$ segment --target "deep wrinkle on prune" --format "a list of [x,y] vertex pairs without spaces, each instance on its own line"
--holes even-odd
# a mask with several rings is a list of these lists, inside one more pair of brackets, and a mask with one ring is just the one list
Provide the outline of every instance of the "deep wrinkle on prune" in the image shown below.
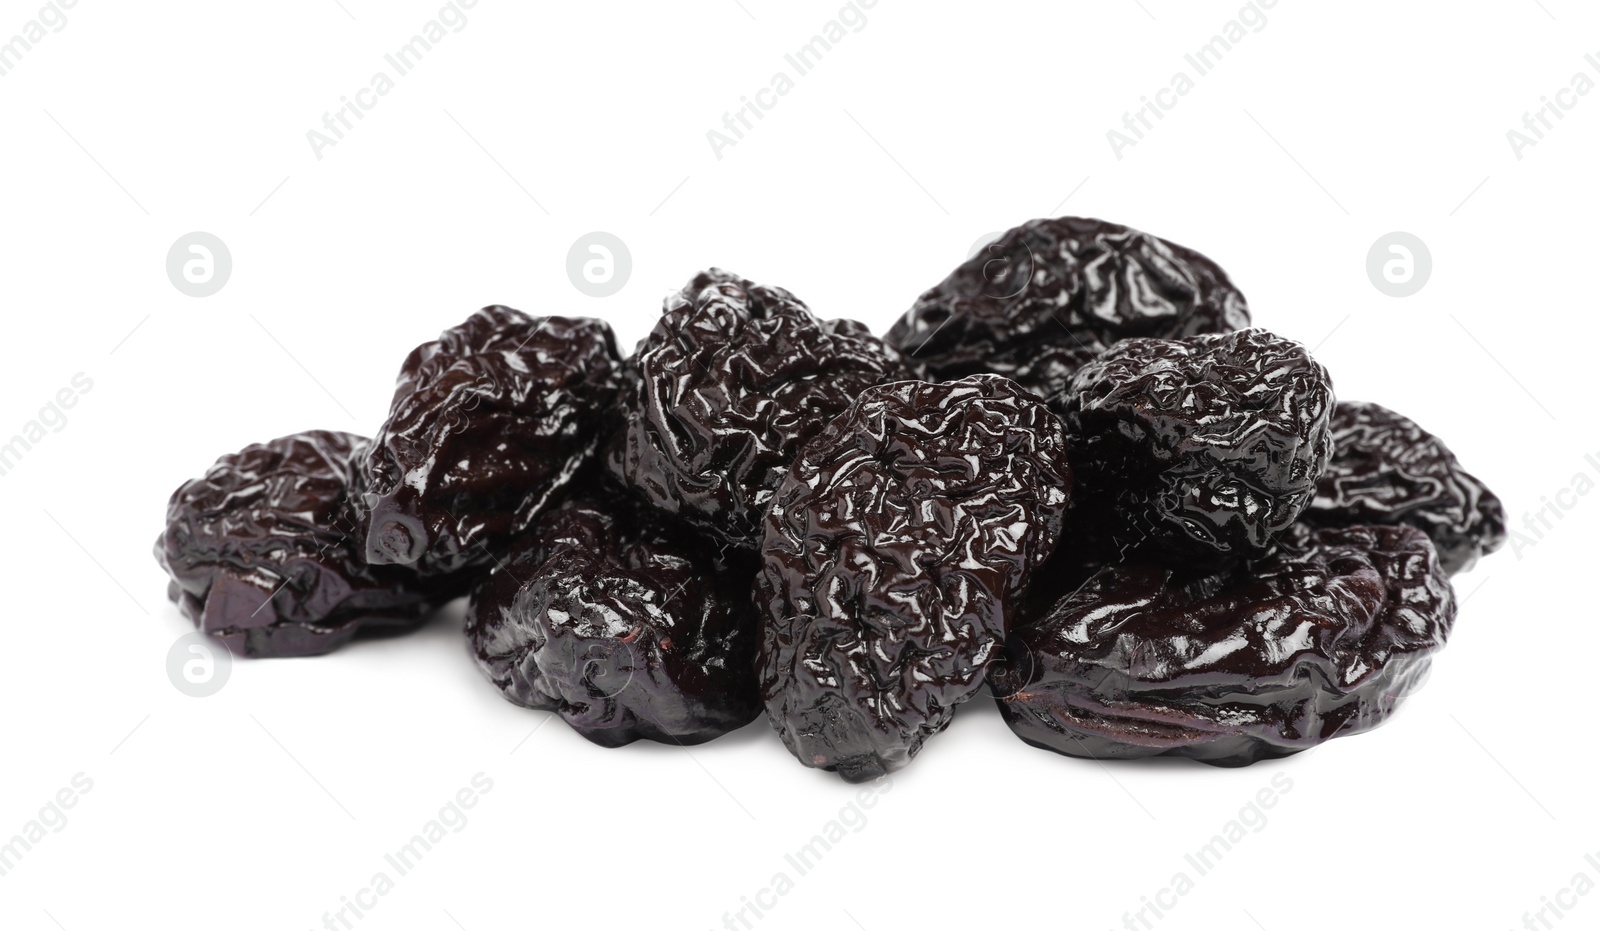
[[1252,327],[1244,298],[1217,264],[1189,248],[1102,220],[1061,217],[1016,226],[923,294],[881,341],[857,321],[821,319],[793,294],[713,267],[668,296],[659,319],[626,360],[604,321],[486,307],[411,352],[374,438],[317,429],[245,447],[172,493],[156,554],[180,612],[239,656],[326,654],[355,637],[413,631],[447,601],[468,593],[465,638],[477,665],[510,703],[552,712],[596,745],[707,742],[763,716],[800,763],[857,782],[902,770],[987,683],[1012,731],[1034,746],[1099,760],[1178,756],[1230,767],[1285,755],[1382,724],[1420,683],[1456,621],[1451,577],[1504,544],[1508,534],[1502,502],[1417,423],[1375,404],[1336,401],[1329,373],[1298,343]]
[[1175,338],[1240,329],[1251,325],[1246,300],[1218,265],[1196,251],[1127,227],[1090,218],[1064,217],[1032,220],[1006,232],[961,264],[944,280],[921,295],[884,338],[935,381],[983,372],[1005,375],[1057,407],[1077,370],[1098,354],[1122,339],[1137,337]]
[[1036,747],[1101,760],[1171,755],[1232,767],[1285,755],[1377,726],[1424,680],[1433,654],[1443,647],[1455,620],[1457,601],[1431,543],[1422,532],[1408,526],[1357,526],[1316,530],[1296,528],[1270,556],[1206,575],[1140,562],[1107,566],[1080,589],[1010,633],[1005,656],[990,678],[1003,715],[1018,736]]
[[1420,529],[1432,539],[1447,572],[1454,574],[1471,569],[1480,557],[1501,547],[1508,538],[1504,510],[1500,500],[1478,479],[1464,470],[1444,442],[1407,418],[1380,405],[1363,402],[1339,402],[1332,416],[1332,458],[1318,481],[1316,494],[1304,515],[1304,520],[1317,526],[1342,526],[1367,523],[1403,523]]
[[899,357],[864,326],[852,320],[821,320],[792,294],[780,288],[755,284],[726,271],[715,269],[699,274],[667,301],[662,315],[629,362],[621,397],[622,427],[611,443],[608,462],[611,473],[653,505],[678,516],[726,542],[751,549],[759,545],[762,518],[773,491],[802,447],[846,410],[865,388],[910,376]]
[[613,400],[620,363],[610,325],[592,318],[536,317],[499,305],[485,308],[412,351],[402,367],[388,417],[375,436],[360,475],[367,513],[366,557],[370,563],[407,565],[424,575],[443,575],[487,567],[510,538],[549,507],[593,454]]
[[1174,560],[1261,556],[1310,503],[1331,451],[1330,421],[1335,401],[1330,375],[1301,345],[1257,328],[1176,340],[1131,339],[1115,344],[1078,372],[1064,406],[1072,459],[1079,481],[1073,513],[1075,531],[1101,540],[1107,558],[1137,552],[1159,552]]
[[507,699],[527,707],[555,712],[583,736],[602,746],[617,747],[641,738],[684,745],[703,742],[749,723],[761,713],[754,663],[759,633],[750,591],[756,563],[751,553],[719,547],[666,515],[629,501],[619,488],[607,494],[570,498],[516,539],[508,556],[473,593],[465,629],[479,665]]
[[1032,571],[1048,556],[1058,536],[1072,481],[1061,423],[1041,402],[1004,377],[982,374],[940,384],[906,380],[868,389],[844,417],[808,445],[778,488],[768,513],[757,604],[765,611],[759,669],[768,718],[792,753],[805,765],[836,772],[849,782],[866,780],[905,767],[930,737],[947,727],[956,708],[979,691]]
[[165,530],[155,545],[155,557],[170,576],[168,595],[198,628],[224,642],[234,654],[253,657],[309,655],[331,651],[361,632],[392,632],[417,626],[430,608],[456,594],[443,580],[424,580],[402,567],[372,566],[365,561],[359,509],[349,494],[353,475],[369,441],[347,433],[313,430],[251,445],[219,459],[203,476],[182,484],[169,499]]

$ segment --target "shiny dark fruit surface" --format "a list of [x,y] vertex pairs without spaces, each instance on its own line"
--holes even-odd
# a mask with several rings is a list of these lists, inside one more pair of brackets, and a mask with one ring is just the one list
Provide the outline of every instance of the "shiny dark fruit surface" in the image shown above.
[[424,576],[446,575],[489,565],[511,536],[549,507],[595,450],[615,389],[620,365],[611,328],[600,319],[530,316],[504,306],[490,306],[414,350],[403,364],[388,417],[374,438],[360,474],[362,498],[367,506],[365,556],[371,563],[409,565]]
[[752,283],[721,269],[701,273],[666,301],[663,314],[630,361],[620,403],[623,426],[610,445],[608,464],[612,474],[653,504],[728,542],[751,549],[759,543],[762,517],[773,490],[802,446],[845,411],[865,388],[910,375],[897,355],[860,324],[850,320],[821,320],[787,290]]
[[1229,766],[1285,755],[1381,724],[1421,682],[1456,618],[1449,578],[1506,541],[1504,506],[1433,434],[1378,404],[1338,403],[1329,374],[1301,345],[1252,326],[1243,297],[1217,265],[1195,251],[1120,225],[1071,217],[1031,221],[1009,231],[922,296],[882,341],[854,320],[822,320],[792,293],[712,267],[666,297],[660,319],[624,360],[606,322],[487,306],[406,357],[387,416],[372,440],[327,430],[291,435],[230,454],[173,493],[156,553],[183,614],[242,656],[323,654],[358,636],[410,631],[450,598],[471,593],[464,630],[478,666],[509,702],[554,713],[594,744],[702,743],[764,717],[800,763],[858,783],[903,769],[987,683],[1012,730],[1031,745],[1098,759],[1173,755]]
[[366,565],[360,519],[349,493],[352,472],[368,441],[345,432],[310,431],[256,444],[220,458],[203,476],[180,485],[168,502],[166,527],[155,546],[155,556],[172,578],[168,595],[199,628],[223,641],[234,654],[257,657],[306,655],[331,651],[359,633],[391,632],[417,626],[428,609],[455,594],[441,582],[421,580],[406,568]]
[[1001,373],[1056,406],[1077,370],[1116,341],[1132,337],[1176,338],[1249,327],[1250,315],[1244,298],[1220,267],[1198,252],[1125,226],[1089,218],[1034,219],[1008,231],[923,294],[890,330],[884,339],[937,381],[977,373]]
[[1048,556],[1058,536],[1072,484],[1061,423],[1042,403],[1005,378],[983,374],[941,384],[907,381],[867,389],[846,415],[806,447],[778,488],[767,517],[757,601],[765,613],[759,670],[769,720],[799,761],[859,782],[905,767],[929,737],[946,728],[956,707],[980,690],[986,670],[1001,650],[1007,624],[1033,569]]
[[1018,737],[1037,747],[1100,760],[1172,755],[1230,767],[1304,750],[1332,738],[1366,731],[1384,722],[1425,677],[1433,654],[1444,645],[1456,617],[1456,598],[1430,541],[1422,532],[1407,526],[1357,526],[1312,531],[1298,526],[1266,557],[1209,575],[1133,563],[1105,567],[1077,592],[1010,633],[1004,660],[990,678],[1004,717]]
[[1335,401],[1330,375],[1301,345],[1257,328],[1177,340],[1131,339],[1116,344],[1078,372],[1064,407],[1072,459],[1079,481],[1073,511],[1074,531],[1101,539],[1109,556],[1141,552],[1173,560],[1255,556],[1263,553],[1310,503],[1331,451],[1330,423]]
[[1407,418],[1380,405],[1363,402],[1339,402],[1332,417],[1332,459],[1317,484],[1316,494],[1304,515],[1305,522],[1320,526],[1403,523],[1420,529],[1432,539],[1447,572],[1453,574],[1470,569],[1481,556],[1501,548],[1507,538],[1504,509],[1499,499],[1477,478],[1465,471],[1444,442]]
[[468,613],[467,634],[480,668],[511,702],[554,712],[590,741],[613,748],[642,738],[680,744],[700,743],[747,724],[758,716],[761,708],[754,665],[759,630],[750,592],[756,564],[752,554],[722,547],[688,531],[671,518],[628,500],[620,489],[569,499],[517,538],[509,554],[474,591]]

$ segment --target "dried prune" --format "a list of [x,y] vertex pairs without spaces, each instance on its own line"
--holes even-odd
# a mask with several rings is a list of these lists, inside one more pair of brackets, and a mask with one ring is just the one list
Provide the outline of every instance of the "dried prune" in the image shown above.
[[182,484],[169,499],[166,528],[154,547],[156,558],[170,575],[169,596],[200,629],[224,641],[233,653],[248,656],[308,655],[332,650],[360,632],[391,632],[417,626],[428,608],[453,594],[442,582],[425,581],[401,567],[373,567],[365,564],[359,517],[349,494],[352,471],[367,441],[347,433],[311,431],[253,445],[220,458],[203,477]]
[[1425,677],[1433,653],[1443,646],[1454,622],[1457,602],[1429,539],[1420,531],[1404,526],[1359,526],[1289,533],[1271,555],[1252,563],[1236,563],[1218,574],[1197,576],[1149,564],[1109,566],[1043,616],[1014,630],[990,680],[1004,717],[1018,736],[1036,747],[1102,760],[1174,755],[1228,767],[1288,755],[1332,738],[1364,731],[1381,724]]
[[754,721],[761,709],[754,664],[758,633],[751,589],[756,564],[752,554],[734,550],[727,554],[665,515],[627,500],[619,489],[606,496],[582,495],[568,499],[516,539],[509,557],[494,568],[473,593],[467,620],[468,636],[481,668],[509,700],[526,707],[554,711],[590,741],[613,748],[641,738],[688,745],[705,741]]
[[1257,328],[1176,340],[1132,339],[1117,343],[1078,372],[1064,406],[1078,486],[1073,525],[1119,552],[1141,549],[1178,558],[1260,555],[1308,506],[1330,454],[1330,420],[1335,398],[1327,371],[1300,345]]
[[372,564],[408,564],[424,575],[443,575],[490,563],[493,551],[545,509],[593,452],[614,394],[619,361],[611,328],[605,322],[589,318],[531,317],[504,306],[490,306],[413,350],[402,367],[388,418],[374,438],[362,475],[364,498],[370,509],[365,554]]
[[738,546],[753,547],[759,542],[761,517],[775,487],[802,446],[847,409],[864,388],[910,375],[897,355],[860,324],[850,320],[820,320],[796,297],[781,288],[758,285],[714,268],[697,276],[679,293],[668,298],[662,315],[629,364],[620,400],[624,423],[612,442],[607,460],[612,473],[654,504]]
[[1440,439],[1398,413],[1370,402],[1339,402],[1332,416],[1332,458],[1317,484],[1317,491],[1302,520],[1317,526],[1403,523],[1424,531],[1432,540],[1448,573],[1469,570],[1481,556],[1499,548],[1508,537],[1502,503],[1482,482],[1462,469],[1455,456]]
[[763,695],[770,721],[799,761],[859,782],[903,767],[982,685],[986,668],[1000,652],[1008,621],[1032,570],[1048,556],[1058,536],[1072,481],[1061,423],[1042,403],[1005,378],[983,374],[941,384],[907,381],[868,388],[845,416],[806,447],[776,491],[767,518],[757,602],[765,612],[760,662]]
[[1035,219],[1010,230],[953,271],[946,279],[923,294],[886,335],[886,341],[922,367],[932,379],[944,379],[985,372],[1006,375],[1054,405],[1080,367],[1116,341],[1132,337],[1176,338],[1248,327],[1251,320],[1245,300],[1220,267],[1197,252],[1139,231],[1093,218]]

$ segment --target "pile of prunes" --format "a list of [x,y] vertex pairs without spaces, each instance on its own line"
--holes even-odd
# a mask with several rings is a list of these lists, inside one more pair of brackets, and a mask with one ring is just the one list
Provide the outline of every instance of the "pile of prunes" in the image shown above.
[[613,748],[641,738],[690,746],[740,728],[762,714],[800,762],[861,782],[901,768],[987,686],[1014,732],[1031,745],[1097,760],[1173,755],[1229,767],[1282,756],[1381,724],[1422,680],[1456,619],[1451,577],[1505,542],[1503,507],[1440,441],[1406,417],[1375,404],[1337,400],[1329,373],[1299,344],[1251,326],[1246,301],[1219,266],[1195,251],[1126,227],[1087,218],[1035,219],[1007,232],[921,296],[881,340],[856,321],[820,319],[793,293],[712,268],[669,297],[653,330],[624,358],[605,322],[487,307],[413,351],[402,366],[388,417],[370,438],[326,430],[294,434],[228,454],[172,495],[156,553],[183,614],[238,656],[277,657],[325,654],[356,637],[413,631],[454,598],[469,596],[464,633],[483,674],[513,703],[555,713],[592,742]]

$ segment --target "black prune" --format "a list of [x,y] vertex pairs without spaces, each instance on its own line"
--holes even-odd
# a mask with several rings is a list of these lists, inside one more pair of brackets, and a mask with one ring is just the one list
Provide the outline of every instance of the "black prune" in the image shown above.
[[531,317],[504,306],[490,306],[414,350],[403,364],[388,418],[375,437],[362,473],[364,497],[369,508],[366,556],[374,564],[408,564],[424,575],[448,574],[488,564],[494,551],[548,507],[593,452],[615,391],[619,360],[612,331],[605,322],[589,318]]
[[765,610],[759,671],[770,723],[800,761],[857,782],[905,767],[930,736],[946,728],[957,706],[979,691],[1031,571],[1048,556],[1058,536],[1072,481],[1061,423],[1042,403],[1005,378],[983,374],[941,384],[907,381],[867,389],[846,415],[806,447],[776,491],[766,521],[757,603]]
[[1332,458],[1317,484],[1317,493],[1301,519],[1316,526],[1345,526],[1355,524],[1406,524],[1424,531],[1432,540],[1447,572],[1454,574],[1471,568],[1481,556],[1500,548],[1508,537],[1502,503],[1482,482],[1462,469],[1455,456],[1441,440],[1402,415],[1374,403],[1339,402],[1332,415]]
[[157,541],[154,555],[171,577],[168,595],[200,629],[224,641],[234,654],[263,657],[317,654],[332,650],[361,632],[391,632],[417,626],[429,608],[455,594],[442,584],[425,581],[401,567],[371,567],[364,562],[359,516],[349,494],[352,473],[367,441],[347,433],[311,431],[253,445],[220,458],[203,477],[182,484],[169,499],[166,529]]
[[571,497],[515,540],[510,555],[473,591],[466,628],[477,662],[508,700],[528,707],[556,712],[584,737],[602,746],[617,747],[641,738],[687,745],[706,741],[753,721],[761,711],[754,664],[758,633],[750,586],[756,569],[753,555],[736,550],[727,555],[664,515],[628,501],[619,488],[608,495]]
[[1330,419],[1335,400],[1329,374],[1300,345],[1257,328],[1177,340],[1131,339],[1116,344],[1078,372],[1064,406],[1079,491],[1074,501],[1074,526],[1120,553],[1139,549],[1176,558],[1261,555],[1309,504],[1330,454]]
[[1230,767],[1287,755],[1339,736],[1358,733],[1380,725],[1425,678],[1433,653],[1443,646],[1454,622],[1457,602],[1429,539],[1420,531],[1404,526],[1360,526],[1288,533],[1273,554],[1253,563],[1238,563],[1209,578],[1143,563],[1106,567],[1078,592],[1058,602],[1047,614],[1013,631],[990,680],[1004,717],[1017,735],[1032,746],[1100,760],[1172,755]]
[[1200,253],[1136,230],[1095,219],[1066,217],[1032,220],[1006,232],[925,293],[887,333],[885,340],[937,380],[984,372],[1006,375],[1054,405],[1081,365],[1117,341],[1131,337],[1175,338],[1238,329],[1251,324],[1247,303],[1220,267]]
[[612,473],[652,503],[734,544],[753,548],[760,540],[762,515],[775,487],[802,446],[847,409],[864,388],[910,375],[897,355],[860,324],[849,320],[821,320],[793,295],[780,288],[757,285],[714,268],[696,277],[678,294],[668,297],[663,314],[630,361],[619,401],[625,423],[612,441],[607,461]]

